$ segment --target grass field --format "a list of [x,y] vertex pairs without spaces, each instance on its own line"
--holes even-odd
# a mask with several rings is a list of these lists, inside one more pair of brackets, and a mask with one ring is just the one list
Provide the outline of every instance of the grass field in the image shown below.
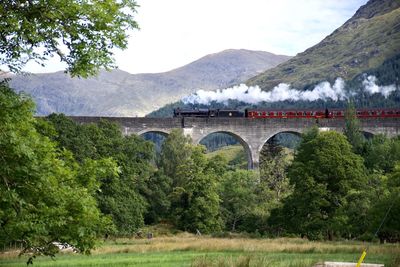
[[[226,238],[197,237],[189,234],[180,234],[176,236],[152,238],[152,240],[123,238],[107,241],[89,256],[66,253],[59,254],[54,260],[44,257],[39,257],[34,260],[34,266],[142,266],[146,267],[161,266],[191,266],[195,267],[218,266],[275,266],[279,267],[290,266],[313,266],[316,262],[327,261],[357,261],[364,246],[368,246],[368,252],[365,262],[383,263],[387,266],[400,267],[400,245],[387,244],[383,245],[354,242],[313,242],[305,240],[292,238],[268,239]],[[16,251],[0,254],[0,266],[24,266],[28,256],[18,257]]]

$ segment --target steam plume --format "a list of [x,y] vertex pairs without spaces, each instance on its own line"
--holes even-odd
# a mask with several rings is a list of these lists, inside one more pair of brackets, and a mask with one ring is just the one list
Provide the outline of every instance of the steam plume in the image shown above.
[[392,92],[396,90],[396,86],[395,85],[383,86],[378,86],[376,83],[377,79],[376,77],[371,75],[372,76],[368,76],[363,82],[363,85],[366,91],[371,94],[378,93],[382,94],[386,99]]
[[[198,90],[197,92],[182,99],[185,104],[208,104],[213,101],[225,103],[229,100],[236,100],[252,104],[256,104],[262,102],[275,102],[288,100],[295,101],[307,101],[326,100],[330,99],[335,101],[348,99],[355,92],[349,92],[345,90],[345,81],[341,78],[337,78],[333,85],[326,81],[320,83],[313,88],[313,90],[303,91],[291,88],[289,84],[282,83],[273,88],[270,92],[263,91],[257,86],[251,86],[249,87],[244,84],[225,89],[214,91],[210,91]],[[397,89],[395,85],[385,86],[378,86],[376,83],[377,80],[375,76],[369,76],[362,82],[363,90],[370,94],[378,93],[382,94],[385,98]]]

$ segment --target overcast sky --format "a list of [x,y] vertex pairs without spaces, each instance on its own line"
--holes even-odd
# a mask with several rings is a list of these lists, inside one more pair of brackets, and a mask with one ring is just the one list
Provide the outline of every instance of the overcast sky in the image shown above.
[[[131,33],[128,50],[116,52],[117,65],[123,70],[132,73],[163,72],[182,66],[210,53],[215,53],[227,49],[243,49],[269,51],[276,54],[295,55],[316,44],[351,17],[359,7],[367,2],[367,0],[137,0],[139,6],[136,18],[141,29]],[[51,60],[44,69],[31,63],[27,70],[33,72],[51,72],[64,69],[56,60]]]

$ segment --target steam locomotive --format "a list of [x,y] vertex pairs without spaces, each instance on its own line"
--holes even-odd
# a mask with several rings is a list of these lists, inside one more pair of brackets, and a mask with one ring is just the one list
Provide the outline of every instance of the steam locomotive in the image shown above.
[[178,109],[174,109],[174,117],[246,117],[246,112],[244,113],[238,110],[234,110],[214,109],[184,109],[176,108]]
[[[323,118],[345,118],[345,110],[341,109],[309,110],[251,110],[247,109],[243,112],[236,110],[212,109],[182,109],[178,108],[174,110],[174,117],[199,117],[203,118],[220,117],[243,117],[255,119],[262,118],[262,119],[281,118],[312,118],[316,119]],[[393,108],[391,109],[360,109],[356,110],[356,116],[359,118],[371,118],[394,117],[400,117],[400,108]]]

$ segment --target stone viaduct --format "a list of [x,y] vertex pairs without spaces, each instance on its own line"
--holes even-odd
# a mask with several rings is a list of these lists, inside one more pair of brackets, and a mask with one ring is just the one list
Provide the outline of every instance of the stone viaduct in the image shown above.
[[[142,135],[146,133],[153,132],[167,135],[172,129],[177,128],[183,129],[184,134],[190,136],[196,145],[205,137],[213,133],[226,133],[236,138],[242,145],[247,154],[249,169],[257,169],[259,165],[259,155],[265,143],[279,133],[288,133],[300,134],[315,125],[322,130],[332,130],[342,132],[344,128],[344,119],[284,119],[260,119],[238,118],[143,118],[121,117],[69,117],[80,123],[87,123],[96,122],[103,119],[119,123],[124,136],[133,134]],[[372,134],[386,134],[389,138],[400,134],[400,118],[369,118],[367,119],[360,119],[362,130],[367,133]]]

